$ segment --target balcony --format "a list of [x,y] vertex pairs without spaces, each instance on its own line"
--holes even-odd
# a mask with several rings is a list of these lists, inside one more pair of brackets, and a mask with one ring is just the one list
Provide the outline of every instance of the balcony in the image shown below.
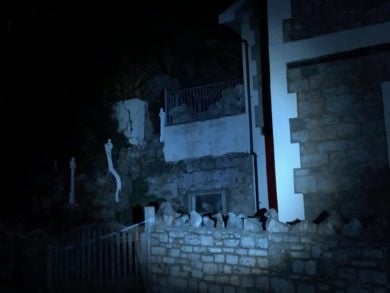
[[177,90],[165,91],[165,107],[166,119],[165,124],[166,126],[189,123],[199,121],[214,119],[226,116],[238,115],[245,113],[245,100],[244,87],[242,79],[236,79],[225,81],[206,85]]

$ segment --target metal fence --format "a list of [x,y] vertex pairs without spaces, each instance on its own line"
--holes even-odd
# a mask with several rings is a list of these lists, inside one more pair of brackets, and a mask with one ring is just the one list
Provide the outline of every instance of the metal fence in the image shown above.
[[226,81],[200,86],[183,89],[169,91],[165,91],[165,101],[166,125],[170,125],[186,123],[202,120],[214,119],[225,116],[241,114],[245,112],[244,88],[242,79],[233,79],[235,80]]
[[129,227],[108,225],[101,225],[83,226],[63,236],[58,240],[48,246],[47,263],[47,270],[48,292],[88,292],[92,290],[95,292],[128,292],[131,287],[135,293],[137,288],[141,288],[141,280],[139,256],[139,229],[137,229],[138,224]]

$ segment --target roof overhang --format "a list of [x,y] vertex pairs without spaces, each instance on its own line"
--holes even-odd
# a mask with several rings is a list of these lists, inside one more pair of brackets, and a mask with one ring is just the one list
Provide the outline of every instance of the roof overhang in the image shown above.
[[218,16],[218,21],[220,25],[226,25],[228,26],[235,31],[239,33],[240,33],[240,24],[241,26],[240,16],[242,12],[246,5],[247,0],[238,0],[233,3],[225,10]]

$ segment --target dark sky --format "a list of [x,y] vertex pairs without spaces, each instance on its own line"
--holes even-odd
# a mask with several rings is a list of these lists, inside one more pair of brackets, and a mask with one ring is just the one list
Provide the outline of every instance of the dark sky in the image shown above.
[[5,85],[1,88],[3,138],[8,154],[7,160],[24,162],[36,154],[49,157],[56,156],[57,150],[72,147],[72,134],[79,128],[80,116],[98,115],[90,105],[102,101],[103,80],[112,74],[122,57],[135,51],[141,51],[151,46],[159,46],[181,34],[201,26],[216,26],[218,14],[232,2],[232,0],[192,0],[170,1],[128,1],[36,0],[26,1],[10,0],[1,3],[2,31],[1,75]]
[[104,80],[113,74],[123,58],[151,47],[157,47],[199,27],[217,26],[217,15],[230,4],[232,0],[131,1],[97,0],[92,1],[76,0],[6,0],[0,2],[1,30],[1,46],[0,59],[1,81],[0,94],[1,100],[2,170],[0,192],[4,200],[0,209],[0,220],[8,215],[18,214],[23,217],[31,212],[32,195],[48,187],[51,180],[45,172],[54,165],[54,158],[61,162],[64,170],[68,170],[69,158],[79,146],[76,138],[86,119],[99,120],[102,114],[98,106],[102,104]]

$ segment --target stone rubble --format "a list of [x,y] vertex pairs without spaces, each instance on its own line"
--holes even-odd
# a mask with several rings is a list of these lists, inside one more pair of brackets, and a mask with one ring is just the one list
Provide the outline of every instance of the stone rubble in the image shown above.
[[156,223],[160,225],[179,227],[191,227],[196,228],[200,227],[211,228],[217,228],[238,229],[246,231],[261,233],[264,230],[270,233],[284,233],[288,232],[295,233],[304,233],[324,235],[329,236],[339,234],[348,237],[356,238],[362,234],[363,230],[363,226],[361,222],[355,218],[346,223],[344,219],[335,211],[328,212],[324,211],[313,221],[304,220],[304,221],[297,220],[293,222],[285,223],[278,220],[278,212],[274,209],[265,212],[264,217],[266,218],[265,229],[263,229],[262,224],[263,219],[256,216],[248,217],[242,214],[237,215],[232,212],[228,212],[226,217],[220,213],[202,215],[195,211],[192,211],[188,214],[176,212],[169,201],[163,201],[156,215]]
[[201,227],[202,223],[202,216],[198,213],[195,211],[191,211],[190,214],[190,226],[195,228],[197,227]]
[[176,218],[180,215],[179,214],[175,212],[172,206],[168,201],[163,201],[165,202],[162,202],[156,214],[156,222],[157,224],[161,224],[171,226]]

